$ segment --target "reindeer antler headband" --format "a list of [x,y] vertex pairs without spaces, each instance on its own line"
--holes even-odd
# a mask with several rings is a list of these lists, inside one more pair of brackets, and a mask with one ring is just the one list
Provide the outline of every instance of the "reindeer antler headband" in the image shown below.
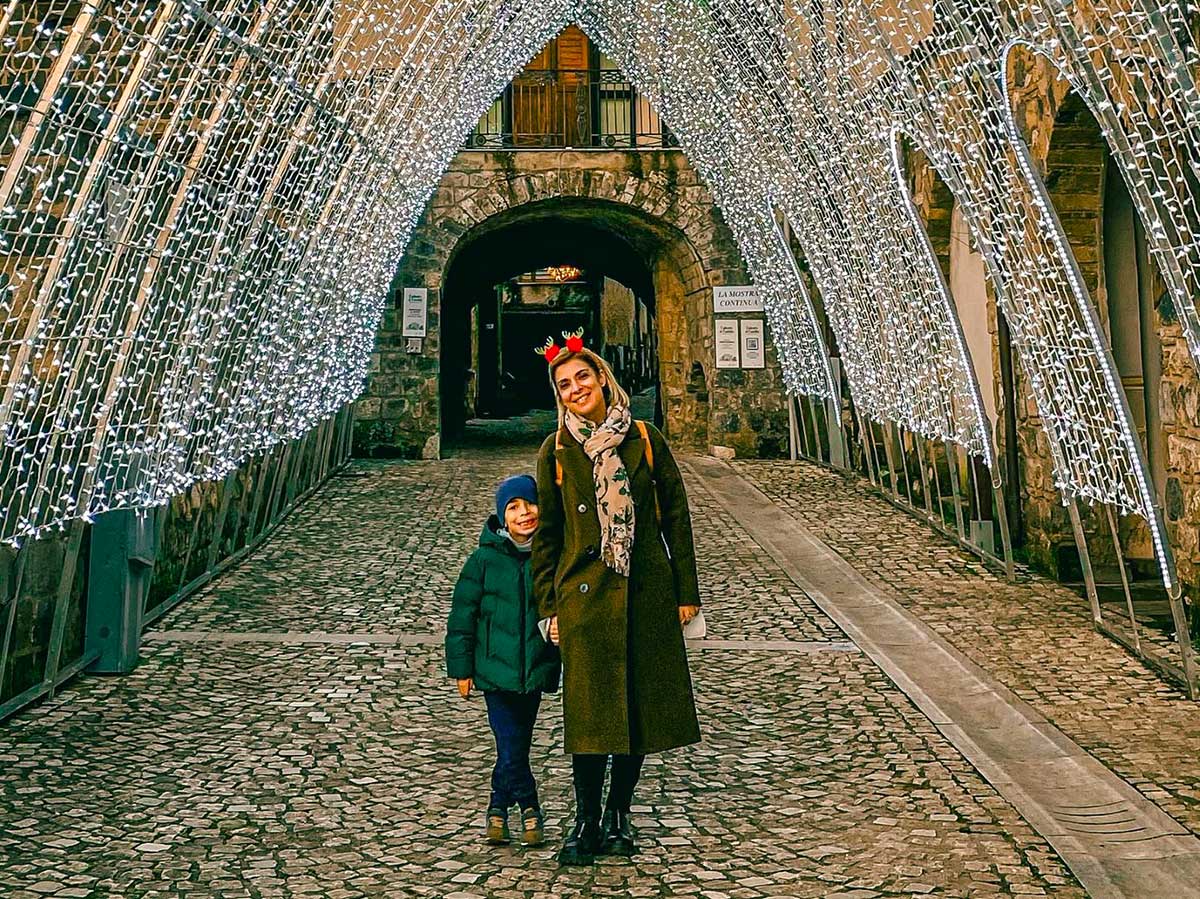
[[[584,348],[583,339],[584,329],[581,327],[572,332],[562,331],[562,335],[565,340],[565,349],[572,353],[578,353]],[[547,337],[544,344],[535,348],[534,352],[544,357],[548,364],[552,363],[563,349],[557,345],[552,337]]]

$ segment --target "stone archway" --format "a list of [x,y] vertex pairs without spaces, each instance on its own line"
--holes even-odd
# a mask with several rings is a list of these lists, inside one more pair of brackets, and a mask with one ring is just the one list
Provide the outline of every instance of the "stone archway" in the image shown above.
[[[667,433],[680,447],[706,451],[714,444],[733,446],[741,456],[774,455],[786,449],[786,408],[777,369],[730,372],[739,382],[734,390],[719,391],[714,362],[711,286],[750,283],[740,254],[708,191],[679,152],[464,152],[456,158],[425,210],[396,275],[378,338],[369,385],[357,408],[356,451],[370,455],[437,456],[441,423],[439,388],[442,318],[447,312],[446,277],[457,255],[481,235],[555,204],[608,209],[612,217],[657,238],[643,241],[645,260],[654,281],[661,395]],[[399,300],[405,287],[428,289],[428,335],[418,352],[409,353],[400,334]],[[696,368],[706,374],[706,384],[696,384]],[[720,404],[709,401],[713,396],[726,397]]]

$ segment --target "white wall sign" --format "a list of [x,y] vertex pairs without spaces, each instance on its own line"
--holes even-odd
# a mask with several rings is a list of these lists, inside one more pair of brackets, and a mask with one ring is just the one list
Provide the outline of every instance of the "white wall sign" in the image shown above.
[[730,368],[736,369],[740,367],[738,324],[737,319],[717,319],[716,324],[716,337],[715,341],[716,357],[716,365],[717,369]]
[[765,368],[765,347],[764,322],[760,319],[744,319],[739,321],[741,336],[741,347],[742,367],[748,369],[758,369]]
[[402,333],[404,337],[426,337],[427,296],[427,288],[403,288],[403,316]]
[[713,296],[714,312],[718,314],[764,312],[764,302],[757,287],[751,286],[719,286],[713,288]]

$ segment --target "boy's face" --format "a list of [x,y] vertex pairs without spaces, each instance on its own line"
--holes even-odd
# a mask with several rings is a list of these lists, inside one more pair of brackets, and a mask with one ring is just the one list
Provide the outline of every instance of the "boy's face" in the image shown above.
[[505,527],[512,536],[520,542],[524,542],[532,536],[538,525],[538,507],[536,503],[531,503],[522,498],[517,498],[510,501],[505,509]]

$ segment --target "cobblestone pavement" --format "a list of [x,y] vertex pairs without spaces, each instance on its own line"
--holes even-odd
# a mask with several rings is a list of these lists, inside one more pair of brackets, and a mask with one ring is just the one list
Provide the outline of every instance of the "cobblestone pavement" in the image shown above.
[[[561,751],[561,710],[555,697],[545,704],[533,757],[549,818],[547,847],[488,849],[480,838],[492,746],[480,700],[461,701],[444,676],[438,643],[316,642],[314,633],[423,637],[441,630],[453,578],[476,537],[495,482],[504,474],[532,467],[532,448],[502,444],[443,462],[362,462],[328,484],[251,559],[167,616],[160,628],[203,632],[192,641],[150,636],[137,672],[122,678],[87,678],[0,728],[0,896],[438,897],[693,896],[708,898],[1084,895],[1056,855],[862,653],[811,650],[812,644],[842,644],[846,639],[696,482],[690,484],[710,636],[759,642],[761,648],[693,650],[692,663],[705,740],[699,746],[650,758],[633,810],[643,850],[633,861],[609,860],[584,870],[559,870],[552,857],[569,819],[569,767]],[[787,649],[766,649],[767,641],[792,641]]]
[[805,462],[735,462],[737,471],[844,558],[877,583],[885,584],[903,605],[1061,729],[1067,735],[1193,832],[1200,835],[1200,707],[1145,667],[1118,644],[1092,630],[1086,601],[1069,589],[1024,571],[1015,585],[875,494],[866,483]]

